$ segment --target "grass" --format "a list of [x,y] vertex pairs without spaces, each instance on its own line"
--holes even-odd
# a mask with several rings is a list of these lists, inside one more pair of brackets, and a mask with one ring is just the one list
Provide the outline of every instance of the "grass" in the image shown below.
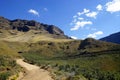
[[[40,66],[46,66],[51,65],[53,70],[56,75],[59,75],[55,78],[59,78],[61,74],[63,78],[64,77],[67,75],[70,75],[66,78],[70,78],[70,76],[72,80],[77,80],[81,79],[77,76],[82,76],[86,79],[93,80],[119,80],[120,78],[120,70],[119,66],[120,66],[119,60],[120,62],[119,56],[120,58],[120,54],[108,54],[92,56],[93,57],[89,56],[80,56],[79,58],[75,58],[73,59],[72,57],[72,59],[68,57],[69,58],[62,58],[64,57],[58,58],[52,58],[41,55],[38,53],[24,53],[23,55],[26,61],[27,61],[32,64],[36,64]],[[110,79],[113,78],[115,79]]]
[[80,80],[78,79],[82,78],[82,80],[119,80],[120,78],[120,70],[119,66],[120,66],[119,60],[120,62],[119,56],[120,58],[120,45],[115,44],[111,43],[107,43],[105,42],[99,41],[92,39],[85,39],[87,40],[79,41],[75,40],[63,42],[51,41],[38,41],[40,42],[30,44],[29,47],[30,49],[26,52],[22,54],[26,61],[32,64],[36,64],[46,69],[46,66],[48,69],[51,65],[52,72],[56,74],[55,78],[58,80],[60,80],[63,78],[66,80]]
[[39,31],[33,30],[31,30],[27,32],[21,32],[13,30],[6,30],[0,29],[1,34],[0,35],[0,40],[3,40],[11,42],[24,42],[35,43],[41,41],[54,41],[59,42],[64,41],[62,42],[67,41],[71,41],[71,39],[66,39],[64,36],[60,35],[50,34],[47,32],[41,31],[37,30]]
[[[32,64],[36,64],[40,66],[45,69],[49,69],[50,68],[52,72],[56,74],[55,78],[58,80],[64,79],[62,80],[120,80],[120,54],[120,45],[95,40],[90,38],[83,40],[78,40],[66,39],[64,35],[49,34],[47,31],[37,30],[31,30],[27,32],[21,32],[14,30],[8,30],[0,29],[0,80],[5,80],[10,76],[17,73],[19,71],[19,67],[16,63],[14,59],[22,56],[22,57],[26,59],[24,60]],[[4,21],[2,23],[3,27],[9,27],[9,26],[8,22]],[[17,25],[15,24],[15,26],[19,26]],[[31,28],[33,27],[35,26],[31,26]]]
[[[62,78],[66,80],[78,80],[82,78],[82,80],[119,80],[120,78],[120,70],[119,66],[120,66],[119,60],[120,62],[119,56],[120,58],[120,45],[98,41],[94,40],[95,39],[77,40],[71,40],[59,39],[56,39],[52,40],[43,40],[35,42],[16,42],[0,41],[0,50],[0,54],[3,58],[3,56],[7,56],[11,57],[8,59],[12,60],[15,58],[17,58],[22,56],[26,59],[24,60],[32,64],[36,64],[42,67],[42,68],[49,69],[53,72],[51,73],[54,73],[58,76],[55,76],[56,79],[61,80]],[[4,73],[6,77],[9,74],[5,74],[13,71],[11,70],[8,72],[3,73],[0,75],[4,76]],[[11,63],[9,64],[10,63],[6,64],[11,68]],[[6,57],[5,59],[4,57],[4,61],[7,61]],[[6,67],[4,67],[5,69],[6,71]],[[2,71],[2,66],[1,69]],[[113,79],[110,78],[115,78]]]
[[0,80],[6,80],[11,76],[16,74],[20,72],[19,71],[22,69],[16,64],[16,62],[12,57],[4,55],[0,55]]
[[[16,46],[16,43],[9,43],[5,41],[0,41],[0,46],[1,44],[0,49],[0,80],[7,80],[10,76],[18,74],[21,69],[20,66],[17,65],[15,59],[16,58],[20,58],[21,57],[17,52],[17,48],[13,45],[10,44],[15,44]],[[11,78],[12,80],[12,77]]]

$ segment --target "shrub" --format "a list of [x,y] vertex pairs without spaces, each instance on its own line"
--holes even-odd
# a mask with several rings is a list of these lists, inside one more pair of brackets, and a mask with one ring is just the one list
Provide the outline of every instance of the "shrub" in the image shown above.
[[0,73],[0,80],[7,80],[10,75],[10,73],[8,72],[2,72],[4,73]]

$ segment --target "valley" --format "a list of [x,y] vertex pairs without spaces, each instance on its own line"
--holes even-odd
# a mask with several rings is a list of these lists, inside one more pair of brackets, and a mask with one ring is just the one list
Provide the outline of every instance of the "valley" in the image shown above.
[[[65,35],[63,31],[55,26],[53,25],[49,25],[41,23],[31,20],[20,20],[22,19],[11,20],[5,19],[7,18],[0,17],[0,80],[6,80],[10,79],[11,80],[16,80],[20,77],[19,73],[21,72],[26,74],[21,80],[119,80],[120,78],[120,49],[120,45],[115,43],[107,42],[98,40],[91,38],[87,38],[83,40],[75,40]],[[23,61],[22,59],[24,59],[24,63]]]

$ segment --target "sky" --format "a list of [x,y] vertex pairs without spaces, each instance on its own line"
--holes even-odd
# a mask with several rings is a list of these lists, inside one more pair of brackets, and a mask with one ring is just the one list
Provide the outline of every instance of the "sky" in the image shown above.
[[58,27],[63,30],[65,34],[75,39],[84,39],[88,37],[99,39],[101,38],[120,31],[120,0],[1,0],[0,3],[0,16],[2,16],[11,20],[16,19],[37,20],[36,21],[38,22],[47,24],[54,25]]

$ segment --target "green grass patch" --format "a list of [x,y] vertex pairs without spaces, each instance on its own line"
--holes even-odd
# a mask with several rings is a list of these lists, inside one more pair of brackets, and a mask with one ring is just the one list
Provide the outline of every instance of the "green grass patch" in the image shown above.
[[11,76],[17,74],[20,70],[21,69],[16,63],[16,62],[12,57],[4,55],[0,55],[0,80],[6,80]]
[[111,54],[113,53],[99,55],[93,56],[80,56],[76,58],[64,57],[63,56],[58,58],[59,57],[48,57],[44,55],[42,55],[39,53],[23,53],[22,55],[25,59],[27,61],[32,64],[36,64],[40,66],[46,66],[50,65],[52,68],[54,72],[57,76],[56,78],[61,78],[60,76],[62,75],[62,77],[65,76],[67,76],[66,80],[69,79],[75,80],[79,80],[80,75],[81,75],[85,78],[83,79],[94,80],[119,80],[120,78],[120,67],[119,69],[120,63],[119,64],[120,58],[120,54],[116,53],[118,54]]

